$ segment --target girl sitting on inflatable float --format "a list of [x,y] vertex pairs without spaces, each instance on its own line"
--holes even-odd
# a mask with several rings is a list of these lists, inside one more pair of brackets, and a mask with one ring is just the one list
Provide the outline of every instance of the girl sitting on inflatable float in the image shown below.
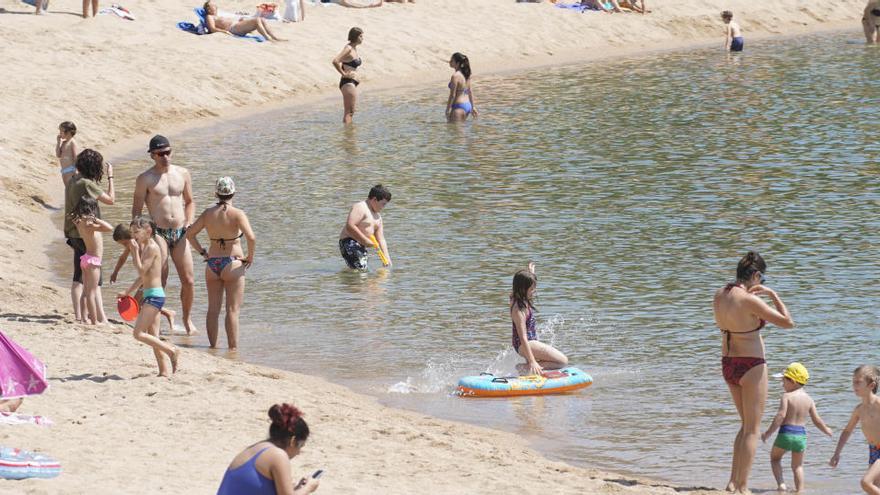
[[527,270],[520,270],[515,273],[510,298],[510,313],[512,321],[512,344],[517,353],[526,359],[526,363],[517,365],[517,371],[521,374],[541,375],[544,369],[559,369],[568,365],[568,359],[564,354],[550,345],[538,341],[536,331],[535,308],[532,301],[537,287],[537,281],[534,262],[529,262]]

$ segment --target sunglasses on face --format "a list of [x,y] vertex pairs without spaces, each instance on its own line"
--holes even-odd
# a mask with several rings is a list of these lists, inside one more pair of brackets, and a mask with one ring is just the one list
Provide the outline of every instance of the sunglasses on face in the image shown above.
[[156,152],[157,157],[158,156],[164,157],[171,156],[169,155],[173,152],[170,150],[163,150],[165,151],[160,151]]
[[766,280],[766,278],[762,272],[760,275],[760,284],[763,285],[765,284]]

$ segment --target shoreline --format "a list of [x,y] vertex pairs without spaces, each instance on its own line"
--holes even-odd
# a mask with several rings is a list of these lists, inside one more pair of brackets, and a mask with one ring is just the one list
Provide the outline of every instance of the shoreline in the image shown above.
[[[42,396],[26,400],[21,412],[49,416],[57,422],[53,428],[17,427],[0,437],[3,444],[42,451],[60,458],[66,472],[55,481],[0,482],[0,491],[24,489],[26,493],[83,493],[93,488],[125,490],[134,484],[165,490],[213,493],[232,454],[265,434],[265,411],[271,403],[292,400],[304,409],[316,435],[312,445],[292,463],[294,474],[336,463],[322,482],[321,493],[406,493],[432,485],[434,493],[486,493],[503,489],[541,489],[549,484],[557,493],[674,493],[673,485],[631,479],[548,460],[524,445],[527,441],[513,434],[444,420],[380,405],[377,398],[360,394],[317,377],[290,373],[186,350],[182,374],[169,381],[150,379],[154,363],[145,348],[132,340],[125,327],[93,328],[73,324],[66,316],[67,288],[57,281],[47,253],[61,238],[50,212],[61,196],[56,163],[47,152],[51,126],[67,118],[58,118],[58,100],[66,102],[64,88],[54,88],[40,65],[52,66],[52,54],[40,49],[24,51],[24,47],[66,42],[63,29],[8,40],[13,64],[23,62],[22,53],[34,59],[24,67],[25,81],[46,79],[42,86],[21,91],[21,77],[4,82],[6,95],[24,92],[24,107],[9,105],[22,119],[3,125],[0,203],[14,214],[0,232],[0,242],[32,260],[33,266],[13,265],[1,277],[10,287],[0,309],[7,334],[49,364],[52,389]],[[97,113],[95,120],[72,117],[83,129],[81,147],[95,147],[111,158],[142,147],[147,137],[159,131],[165,135],[312,104],[339,93],[335,86],[288,83],[287,88],[262,91],[230,87],[211,92],[220,101],[199,109],[197,100],[164,116],[152,90],[139,100],[147,109],[131,106],[127,96],[143,87],[118,88],[110,78],[77,73],[71,80],[71,92],[93,83],[103,97],[76,104],[73,114]],[[518,54],[521,45],[494,47],[480,74],[495,74],[656,53],[643,47],[607,49],[585,58],[576,43],[563,55]],[[420,67],[406,67],[405,49],[395,51],[405,62],[379,68],[380,78],[366,79],[371,91],[389,91],[446,78],[448,70],[439,54],[417,43],[431,41],[431,33],[406,33],[424,56],[438,58],[440,68],[415,75]],[[433,14],[449,21],[452,14],[428,4],[361,12],[318,8],[309,21],[286,29],[313,28],[308,22],[336,15],[355,20],[376,20],[381,16]],[[197,43],[210,44],[229,58],[252,53],[255,47],[229,39],[219,42],[191,36],[170,59],[185,68]],[[90,21],[70,20],[70,16],[47,16],[55,26],[100,21],[110,33],[76,32],[71,44],[84,41],[92,49],[120,34],[120,22],[107,16]],[[560,18],[564,35],[581,33],[578,17],[594,15],[546,10],[534,12],[549,28],[538,21],[539,38],[553,33]],[[670,44],[660,51],[674,51],[719,43],[721,33]],[[547,8],[487,0],[489,7],[518,13],[512,28],[526,26],[522,8]],[[617,30],[635,15],[595,17],[590,24],[609,18],[606,35],[621,35]],[[670,18],[714,29],[708,12],[722,9],[713,5],[704,14]],[[178,15],[172,2],[158,2],[163,30]],[[841,30],[839,19],[789,35]],[[198,86],[218,65],[214,64],[197,74],[187,74],[184,83]],[[659,24],[668,12],[661,7],[656,14],[636,18],[634,24]],[[479,25],[465,45],[484,43],[491,28]],[[143,45],[129,54],[139,62],[150,63],[151,48]],[[131,65],[111,60],[100,68],[125,72]],[[88,54],[67,50],[73,64],[90,62]],[[223,397],[214,397],[205,382],[224,385]],[[322,41],[337,40],[338,29],[324,28]],[[127,459],[141,459],[145,451],[151,461],[133,469]],[[280,96],[294,98],[280,106],[269,99]],[[184,448],[167,450],[168,436]],[[212,434],[206,442],[201,424],[210,426]],[[220,76],[219,83],[235,84],[234,78]],[[447,0],[443,5],[464,6],[461,0]],[[512,67],[504,60],[521,55]],[[312,59],[301,65],[322,67]],[[208,402],[223,411],[202,408]],[[398,27],[386,20],[385,31]],[[652,33],[653,40],[664,39],[662,33]],[[126,198],[119,198],[119,207],[126,208]],[[174,94],[179,85],[164,86]],[[349,417],[352,410],[368,414]],[[256,97],[263,101],[245,108]],[[159,48],[171,49],[167,40]],[[41,91],[55,98],[41,98]]]

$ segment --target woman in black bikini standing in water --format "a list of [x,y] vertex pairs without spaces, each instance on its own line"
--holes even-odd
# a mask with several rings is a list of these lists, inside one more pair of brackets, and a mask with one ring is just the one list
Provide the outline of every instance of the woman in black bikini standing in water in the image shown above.
[[[766,263],[757,252],[750,251],[738,262],[736,282],[728,284],[715,293],[713,305],[715,320],[722,333],[722,370],[742,423],[734,443],[731,477],[726,490],[739,493],[747,491],[748,478],[760,436],[759,432],[767,395],[767,368],[765,363],[764,342],[759,332],[767,322],[783,328],[794,328],[794,322],[783,302],[773,290],[763,285]],[[772,308],[758,296],[768,296],[776,308]]]
[[356,73],[356,69],[363,63],[357,52],[357,48],[363,41],[363,31],[357,27],[352,27],[348,34],[348,42],[339,54],[333,59],[332,63],[334,67],[341,75],[339,86],[343,96],[344,112],[343,123],[348,124],[352,122],[352,118],[355,111],[357,96],[357,87],[359,84]]
[[[206,263],[205,278],[208,295],[208,308],[206,318],[207,333],[211,348],[216,348],[219,330],[219,315],[223,302],[224,291],[226,296],[226,309],[225,326],[229,350],[237,349],[238,323],[240,310],[243,300],[245,285],[245,271],[253,262],[255,250],[255,237],[245,212],[230,205],[235,192],[235,185],[231,177],[222,177],[216,181],[215,193],[218,199],[217,204],[206,209],[188,229],[186,235],[193,248],[205,258]],[[207,230],[210,237],[210,249],[204,249],[196,237],[203,228]],[[249,253],[244,257],[240,239],[246,237]]]

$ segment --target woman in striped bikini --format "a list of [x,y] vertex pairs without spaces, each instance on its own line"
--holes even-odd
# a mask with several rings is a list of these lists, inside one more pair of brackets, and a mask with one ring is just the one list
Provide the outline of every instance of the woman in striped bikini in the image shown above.
[[[713,305],[716,322],[722,333],[722,370],[742,423],[735,440],[730,481],[727,486],[727,491],[746,492],[749,474],[760,436],[760,428],[767,395],[767,371],[765,361],[764,344],[760,332],[767,322],[783,328],[794,328],[794,321],[779,296],[771,289],[763,285],[766,263],[757,252],[750,251],[738,262],[736,282],[730,283],[716,292]],[[766,296],[771,299],[775,308],[769,306],[760,296]]]

